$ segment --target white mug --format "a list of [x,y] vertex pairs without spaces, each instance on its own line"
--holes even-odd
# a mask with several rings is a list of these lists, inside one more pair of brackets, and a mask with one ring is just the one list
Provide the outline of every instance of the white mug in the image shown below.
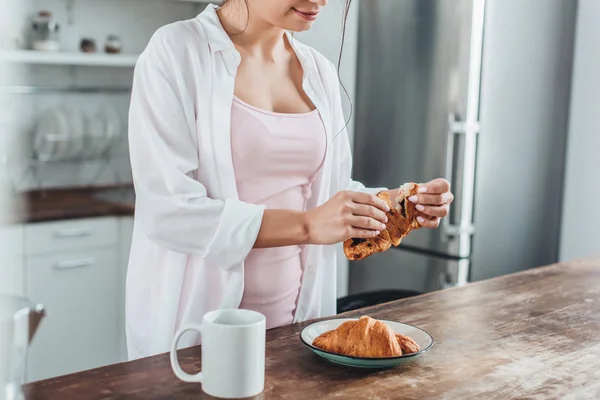
[[[210,396],[221,398],[243,398],[256,396],[264,391],[266,317],[258,312],[240,309],[225,309],[210,312],[204,315],[202,324],[188,324],[181,327],[174,338],[170,353],[171,365],[176,376],[183,381],[201,383],[203,391]],[[177,348],[179,340],[184,333],[191,330],[200,331],[202,344],[202,371],[195,375],[188,374],[182,370],[177,357]]]

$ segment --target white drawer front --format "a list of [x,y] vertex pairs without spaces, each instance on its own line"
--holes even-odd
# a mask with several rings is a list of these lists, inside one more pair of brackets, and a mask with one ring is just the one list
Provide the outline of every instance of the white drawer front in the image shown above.
[[120,346],[119,335],[120,323],[119,319],[118,288],[116,265],[118,258],[117,250],[106,249],[60,255],[49,255],[27,258],[26,263],[26,285],[27,297],[34,302],[43,304],[46,308],[47,315],[33,339],[28,359],[28,380],[38,380],[97,367],[118,362]]
[[24,240],[23,233],[23,225],[0,225],[0,257],[17,256],[21,256],[23,253]]
[[24,273],[23,260],[22,256],[6,255],[8,256],[0,255],[0,295],[4,294],[18,296],[24,296]]
[[65,251],[78,251],[85,249],[97,248],[115,245],[118,240],[118,222],[116,218],[96,218],[92,219],[68,220],[53,222],[28,224],[25,228],[25,251],[27,256],[31,255],[51,253],[57,253]]
[[23,296],[23,279],[24,274],[23,267],[23,244],[24,240],[23,233],[23,227],[20,225],[11,225],[9,226],[0,226],[0,294],[5,294]]

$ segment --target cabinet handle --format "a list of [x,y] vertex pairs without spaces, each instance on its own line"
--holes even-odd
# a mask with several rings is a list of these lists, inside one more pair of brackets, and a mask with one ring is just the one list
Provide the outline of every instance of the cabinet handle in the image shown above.
[[90,266],[95,264],[96,260],[92,257],[88,258],[73,260],[57,262],[58,263],[54,264],[54,268],[59,269],[67,269],[80,268]]
[[54,232],[54,236],[58,238],[68,238],[83,237],[91,235],[91,231],[86,229],[66,229]]

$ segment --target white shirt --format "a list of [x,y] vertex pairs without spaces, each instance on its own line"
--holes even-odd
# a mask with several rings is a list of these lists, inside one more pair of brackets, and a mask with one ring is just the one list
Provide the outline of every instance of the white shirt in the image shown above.
[[[244,289],[244,260],[254,246],[262,221],[264,206],[240,202],[237,191],[230,144],[230,112],[233,99],[236,74],[241,58],[219,21],[214,4],[209,6],[197,18],[164,26],[155,33],[136,64],[129,119],[129,143],[136,198],[134,230],[126,286],[126,327],[129,358],[134,359],[168,351],[175,333],[182,323],[200,323],[205,313],[218,308],[238,308]],[[315,50],[292,39],[292,44],[304,70],[303,88],[321,115],[327,134],[327,148],[322,172],[313,185],[313,194],[307,205],[308,209],[322,205],[340,190],[367,190],[360,184],[351,180],[351,153],[342,108],[337,73],[333,64]],[[311,245],[303,249],[304,271],[294,322],[336,314],[336,247]],[[180,307],[183,280],[193,282],[189,289],[187,307]],[[200,344],[200,337],[188,334],[181,339],[180,348]]]

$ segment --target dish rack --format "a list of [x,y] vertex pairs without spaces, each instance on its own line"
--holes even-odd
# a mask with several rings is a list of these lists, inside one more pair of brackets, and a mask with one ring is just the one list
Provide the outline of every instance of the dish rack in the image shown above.
[[33,155],[34,160],[42,162],[71,161],[101,159],[105,157],[116,140],[122,136],[122,123],[116,110],[110,106],[105,106],[95,115],[87,115],[73,107],[60,106],[47,110],[38,121],[34,130],[33,139]]
[[[41,116],[36,122],[30,138],[31,150],[31,155],[22,176],[19,180],[25,179],[30,174],[34,182],[38,187],[42,187],[41,173],[48,165],[63,163],[75,165],[88,162],[97,162],[97,169],[86,182],[79,182],[79,184],[94,185],[108,169],[112,174],[112,178],[117,182],[121,181],[118,170],[111,168],[111,150],[115,148],[115,144],[125,140],[125,123],[115,108],[110,105],[104,105],[96,113],[87,114],[73,106],[55,106],[44,111]],[[96,87],[10,86],[8,92],[14,94],[49,94],[82,93],[86,94],[99,93],[130,93],[131,87]]]

